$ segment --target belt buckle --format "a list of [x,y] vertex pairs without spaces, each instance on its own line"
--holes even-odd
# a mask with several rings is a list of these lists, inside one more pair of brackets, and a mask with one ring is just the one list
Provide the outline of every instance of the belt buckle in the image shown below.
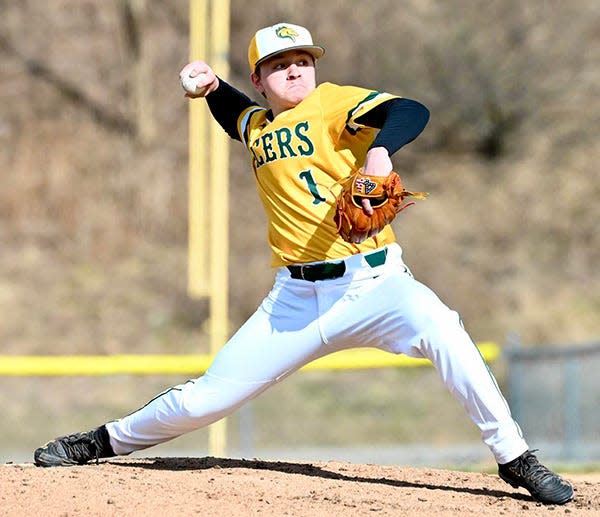
[[306,280],[304,276],[304,267],[306,266],[302,265],[300,267],[300,275],[302,280]]

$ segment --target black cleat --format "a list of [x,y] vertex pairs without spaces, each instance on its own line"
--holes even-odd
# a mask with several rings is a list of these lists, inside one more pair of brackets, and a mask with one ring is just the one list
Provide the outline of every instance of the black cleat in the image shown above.
[[535,455],[530,451],[526,451],[522,455],[508,463],[499,465],[498,473],[500,478],[515,488],[522,487],[529,491],[533,497],[542,503],[547,504],[565,504],[573,499],[573,488],[569,483],[540,463]]
[[110,445],[108,433],[104,425],[100,427],[87,432],[77,433],[56,438],[34,452],[34,461],[37,466],[48,467],[82,465],[94,459],[98,462],[99,458],[116,456]]

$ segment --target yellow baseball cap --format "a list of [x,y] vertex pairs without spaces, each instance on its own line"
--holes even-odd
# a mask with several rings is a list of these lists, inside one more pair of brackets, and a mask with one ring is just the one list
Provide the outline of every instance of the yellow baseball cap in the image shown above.
[[311,54],[315,60],[321,57],[325,51],[323,47],[313,44],[312,36],[308,30],[301,26],[288,23],[278,23],[278,24],[258,30],[255,34],[250,43],[248,51],[248,61],[251,72],[255,72],[258,65],[265,60],[279,53],[294,49],[299,49],[304,50]]

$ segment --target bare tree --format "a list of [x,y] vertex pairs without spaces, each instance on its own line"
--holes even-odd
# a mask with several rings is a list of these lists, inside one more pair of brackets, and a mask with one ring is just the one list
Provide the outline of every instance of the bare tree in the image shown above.
[[148,17],[148,8],[146,0],[120,0],[120,11],[121,23],[129,55],[128,55],[131,65],[129,77],[130,92],[135,118],[136,136],[142,144],[149,144],[156,135],[156,125],[154,119],[151,58],[145,36]]

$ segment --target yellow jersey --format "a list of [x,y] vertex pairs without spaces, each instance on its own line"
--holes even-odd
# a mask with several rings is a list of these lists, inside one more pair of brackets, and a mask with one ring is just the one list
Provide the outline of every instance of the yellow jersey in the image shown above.
[[389,225],[377,235],[359,244],[346,243],[338,234],[334,218],[339,183],[355,169],[363,165],[366,154],[379,130],[356,123],[356,119],[378,105],[397,96],[353,86],[341,86],[324,82],[295,107],[279,114],[272,120],[267,118],[268,109],[254,105],[247,108],[239,116],[237,126],[241,140],[248,149],[259,195],[268,218],[268,239],[272,252],[272,266],[278,267],[293,264],[337,259],[358,253],[366,252],[396,241],[393,231]]

